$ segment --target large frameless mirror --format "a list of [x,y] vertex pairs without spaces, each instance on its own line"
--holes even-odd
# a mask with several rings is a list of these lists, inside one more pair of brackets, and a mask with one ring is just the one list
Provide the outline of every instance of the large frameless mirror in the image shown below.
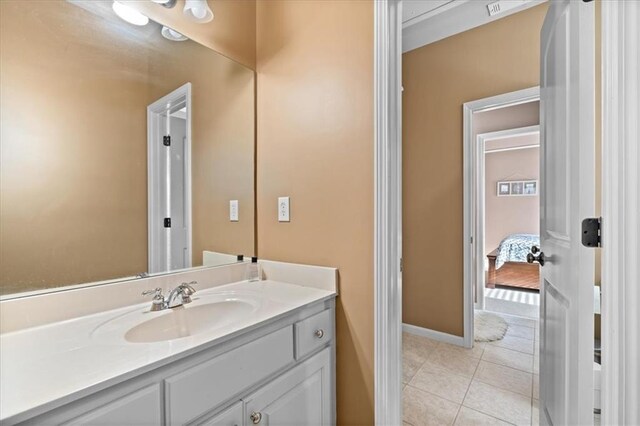
[[4,0],[0,4],[0,84],[1,167],[0,186],[0,294],[4,296],[77,284],[135,277],[193,267],[217,265],[236,261],[236,254],[254,255],[254,216],[255,76],[252,70],[145,17],[130,16],[114,1]]

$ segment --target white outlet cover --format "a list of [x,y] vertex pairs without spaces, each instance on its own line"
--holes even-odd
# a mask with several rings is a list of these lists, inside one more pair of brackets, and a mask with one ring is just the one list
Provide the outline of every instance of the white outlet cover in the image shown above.
[[229,209],[229,217],[230,221],[235,222],[239,221],[239,205],[238,200],[230,200]]
[[289,197],[278,197],[278,222],[290,222],[290,201]]

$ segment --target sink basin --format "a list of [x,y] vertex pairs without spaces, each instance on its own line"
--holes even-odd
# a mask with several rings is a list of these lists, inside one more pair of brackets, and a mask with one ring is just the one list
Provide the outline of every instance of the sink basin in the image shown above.
[[123,313],[97,326],[92,333],[92,337],[103,342],[154,343],[171,341],[242,324],[245,319],[251,318],[252,314],[260,309],[263,303],[260,297],[252,293],[222,292],[201,295],[193,298],[193,303],[174,308],[151,313],[148,306]]
[[146,343],[177,339],[193,335],[216,328],[226,326],[253,312],[254,306],[246,301],[236,300],[226,300],[222,301],[192,306],[187,305],[171,309],[128,330],[125,335],[125,340],[134,343]]

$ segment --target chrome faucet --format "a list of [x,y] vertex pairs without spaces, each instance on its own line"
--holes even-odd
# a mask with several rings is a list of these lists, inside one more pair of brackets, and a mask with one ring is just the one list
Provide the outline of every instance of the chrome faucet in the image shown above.
[[163,296],[161,287],[145,291],[141,294],[144,296],[149,295],[153,295],[152,305],[150,311],[158,311],[178,307],[192,302],[191,296],[197,291],[192,287],[197,284],[196,280],[189,283],[183,283],[170,291],[167,297]]

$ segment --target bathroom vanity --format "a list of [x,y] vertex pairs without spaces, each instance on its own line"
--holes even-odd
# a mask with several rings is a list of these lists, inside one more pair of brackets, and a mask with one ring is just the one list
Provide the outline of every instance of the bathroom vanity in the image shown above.
[[[2,424],[63,424],[68,425],[95,424],[211,425],[294,424],[335,425],[335,288],[319,286],[312,287],[269,279],[256,282],[240,281],[197,290],[191,303],[177,308],[150,312],[151,303],[147,302],[11,332],[0,335],[2,374],[0,401],[2,408]],[[282,265],[274,262],[273,277],[282,279]],[[317,268],[327,276],[336,275],[332,268]],[[240,266],[210,268],[213,274]],[[287,281],[306,280],[304,274],[294,274]],[[311,267],[293,265],[299,272]]]

